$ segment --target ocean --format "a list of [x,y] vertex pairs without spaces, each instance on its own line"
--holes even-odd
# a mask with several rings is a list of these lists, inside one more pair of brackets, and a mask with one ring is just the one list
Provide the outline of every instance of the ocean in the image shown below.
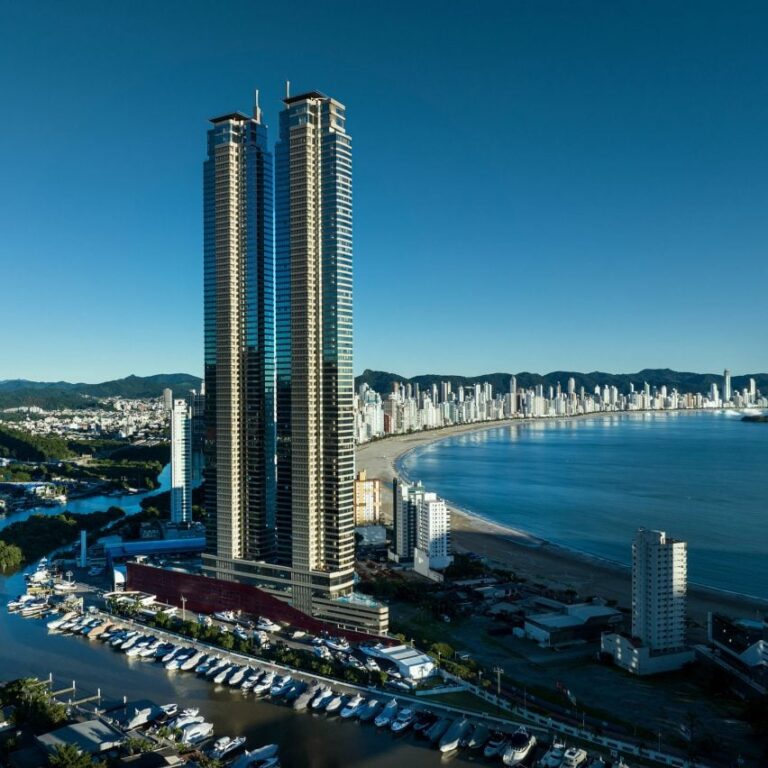
[[630,564],[632,536],[638,527],[659,529],[688,542],[688,581],[724,590],[768,599],[768,424],[746,423],[733,411],[601,415],[587,418],[520,422],[456,436],[414,449],[399,459],[398,466],[403,473],[457,505],[488,520],[522,530],[547,541],[624,564]]

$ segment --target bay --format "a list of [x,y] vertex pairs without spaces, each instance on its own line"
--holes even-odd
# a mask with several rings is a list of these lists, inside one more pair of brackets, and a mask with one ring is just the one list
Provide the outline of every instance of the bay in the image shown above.
[[624,564],[630,564],[632,538],[637,527],[665,530],[671,536],[688,541],[688,580],[711,587],[764,598],[768,597],[768,425],[742,422],[738,413],[709,412],[621,414],[569,419],[526,421],[451,437],[417,448],[400,458],[398,470],[462,508],[494,522],[531,533],[544,540]]

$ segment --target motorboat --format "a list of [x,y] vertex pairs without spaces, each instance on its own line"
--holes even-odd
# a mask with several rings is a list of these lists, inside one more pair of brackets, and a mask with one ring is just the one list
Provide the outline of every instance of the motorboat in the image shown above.
[[487,726],[479,724],[469,740],[467,745],[470,750],[474,750],[482,748],[488,740],[490,736],[490,732]]
[[183,744],[190,745],[197,744],[212,736],[214,729],[213,723],[204,721],[202,722],[189,724],[182,729],[180,740]]
[[213,678],[213,682],[216,684],[222,684],[225,680],[233,671],[235,665],[227,664],[220,668]]
[[195,668],[195,674],[200,675],[204,674],[211,666],[216,658],[212,655],[206,655],[198,664]]
[[303,690],[298,696],[293,703],[293,708],[298,711],[301,711],[307,708],[314,697],[318,694],[320,687],[316,682],[313,685]]
[[350,652],[350,645],[347,639],[342,637],[337,638],[329,638],[325,641],[325,645],[332,651],[345,652]]
[[58,618],[47,622],[47,629],[54,631],[58,630],[61,626],[71,620],[77,615],[73,610],[64,614]]
[[160,706],[160,709],[166,718],[171,718],[176,717],[179,711],[178,704],[174,702],[175,703],[170,703]]
[[263,617],[259,617],[256,624],[256,629],[264,631],[273,633],[281,631],[281,626],[267,618]]
[[243,641],[249,640],[247,632],[244,628],[239,625],[236,625],[233,630],[234,636]]
[[308,685],[304,681],[294,680],[292,684],[289,687],[284,696],[286,702],[293,703],[307,689]]
[[246,692],[253,689],[262,677],[262,671],[258,669],[248,668],[252,671],[245,678],[240,685],[241,691]]
[[227,623],[236,623],[238,618],[233,611],[229,610],[230,611],[216,612],[213,614],[213,618],[219,621]]
[[275,681],[275,673],[271,671],[267,671],[264,675],[252,688],[254,695],[260,696],[269,692]]
[[233,737],[224,736],[215,741],[210,751],[211,758],[219,760],[231,754],[244,746],[246,740],[245,736]]
[[379,672],[381,669],[380,665],[373,658],[369,657],[366,660],[364,665],[367,670],[373,672]]
[[398,707],[397,700],[393,698],[387,703],[376,717],[374,723],[376,727],[388,727],[391,723],[397,713]]
[[190,725],[204,722],[204,718],[196,713],[185,715],[183,712],[170,724],[172,728],[180,730]]
[[357,714],[357,718],[362,722],[367,722],[374,719],[381,706],[381,702],[375,698],[371,698],[363,705],[362,705]]
[[[275,744],[270,744],[249,752],[248,749],[233,762],[231,768],[266,768],[278,765],[278,755],[279,747]],[[269,763],[267,761],[276,761]]]
[[263,630],[256,630],[253,635],[253,640],[261,647],[269,644],[269,638],[267,633]]
[[507,745],[507,735],[501,732],[493,732],[484,749],[483,756],[487,759],[498,757],[502,755]]
[[443,753],[451,753],[459,748],[461,739],[468,733],[471,727],[471,723],[466,717],[462,717],[453,722],[439,741],[439,750]]
[[526,728],[522,727],[513,733],[502,754],[502,761],[505,766],[515,766],[520,764],[528,756],[535,746],[537,742],[536,737],[528,732]]
[[293,678],[289,675],[284,675],[279,677],[274,681],[270,691],[271,698],[279,698],[286,694],[293,683]]
[[345,702],[345,697],[340,694],[336,694],[329,700],[325,707],[326,714],[334,714],[341,709]]
[[126,730],[132,730],[147,724],[156,718],[160,714],[160,710],[157,707],[151,706],[134,709],[132,714],[126,717],[125,724]]
[[584,749],[577,747],[571,747],[565,750],[563,762],[561,764],[561,768],[578,768],[584,764],[588,757],[588,753]]
[[393,733],[398,733],[406,731],[414,722],[416,718],[416,713],[411,707],[402,707],[392,721],[390,727]]
[[138,654],[140,658],[153,658],[157,649],[160,645],[160,640],[155,640],[140,650],[139,654]]
[[160,658],[161,662],[165,664],[175,657],[179,653],[181,652],[182,648],[173,644],[171,644],[168,650],[165,655]]
[[54,583],[54,592],[58,594],[64,594],[73,592],[77,590],[78,586],[74,581],[62,581]]
[[333,658],[331,651],[325,646],[314,646],[313,651],[314,655],[321,659],[329,661]]
[[311,702],[311,709],[318,711],[323,711],[334,696],[334,692],[327,686],[321,688],[317,694]]
[[426,737],[433,743],[438,743],[449,729],[452,723],[451,718],[439,718],[426,732]]
[[418,713],[417,714],[413,726],[414,733],[425,733],[437,720],[437,716],[428,711],[423,711]]
[[354,717],[357,713],[358,709],[362,706],[365,700],[361,695],[355,694],[346,704],[341,710],[340,715],[342,719],[348,719]]
[[202,651],[197,651],[183,661],[180,667],[181,671],[187,671],[191,670],[197,666],[201,661],[205,655]]
[[219,673],[231,666],[230,663],[223,659],[221,659],[213,665],[206,671],[205,675],[206,679],[213,680],[217,677]]
[[227,683],[229,686],[234,687],[241,685],[246,676],[251,674],[253,671],[252,667],[246,665],[236,669],[232,675],[228,678]]
[[563,762],[566,749],[564,742],[559,741],[556,736],[549,749],[539,761],[537,765],[541,768],[559,768]]

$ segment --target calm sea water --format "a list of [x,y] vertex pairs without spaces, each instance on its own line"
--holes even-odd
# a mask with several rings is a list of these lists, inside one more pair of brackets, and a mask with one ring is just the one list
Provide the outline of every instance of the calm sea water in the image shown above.
[[638,527],[660,529],[689,543],[689,579],[708,586],[768,598],[768,425],[744,423],[734,413],[688,413],[620,415],[582,419],[528,422],[452,437],[405,454],[399,465],[405,474],[458,505],[493,521],[526,531],[546,540],[623,563],[629,563],[631,538]]

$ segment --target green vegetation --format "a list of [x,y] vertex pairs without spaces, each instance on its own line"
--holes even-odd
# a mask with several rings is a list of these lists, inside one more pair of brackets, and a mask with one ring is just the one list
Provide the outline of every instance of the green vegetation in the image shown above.
[[83,514],[62,514],[54,516],[34,515],[26,520],[14,523],[1,531],[0,548],[4,545],[12,547],[10,555],[15,557],[13,547],[21,551],[21,560],[16,567],[22,563],[36,560],[52,551],[75,541],[80,530],[84,529],[89,532],[99,531],[106,525],[114,522],[124,516],[124,511],[117,507],[111,507],[106,511]]
[[77,454],[70,448],[68,442],[62,438],[33,435],[24,431],[0,425],[0,457],[13,458],[22,461],[28,461],[41,462],[72,457]]
[[97,761],[87,754],[82,752],[73,744],[65,744],[56,747],[55,751],[49,758],[49,765],[52,768],[101,768],[105,765],[102,761]]
[[30,678],[22,678],[7,683],[0,687],[0,704],[14,706],[14,725],[28,727],[35,733],[44,733],[64,723],[67,718],[65,705],[52,701],[48,690],[45,684]]
[[23,553],[19,547],[0,540],[0,572],[12,571],[19,568],[23,561]]

